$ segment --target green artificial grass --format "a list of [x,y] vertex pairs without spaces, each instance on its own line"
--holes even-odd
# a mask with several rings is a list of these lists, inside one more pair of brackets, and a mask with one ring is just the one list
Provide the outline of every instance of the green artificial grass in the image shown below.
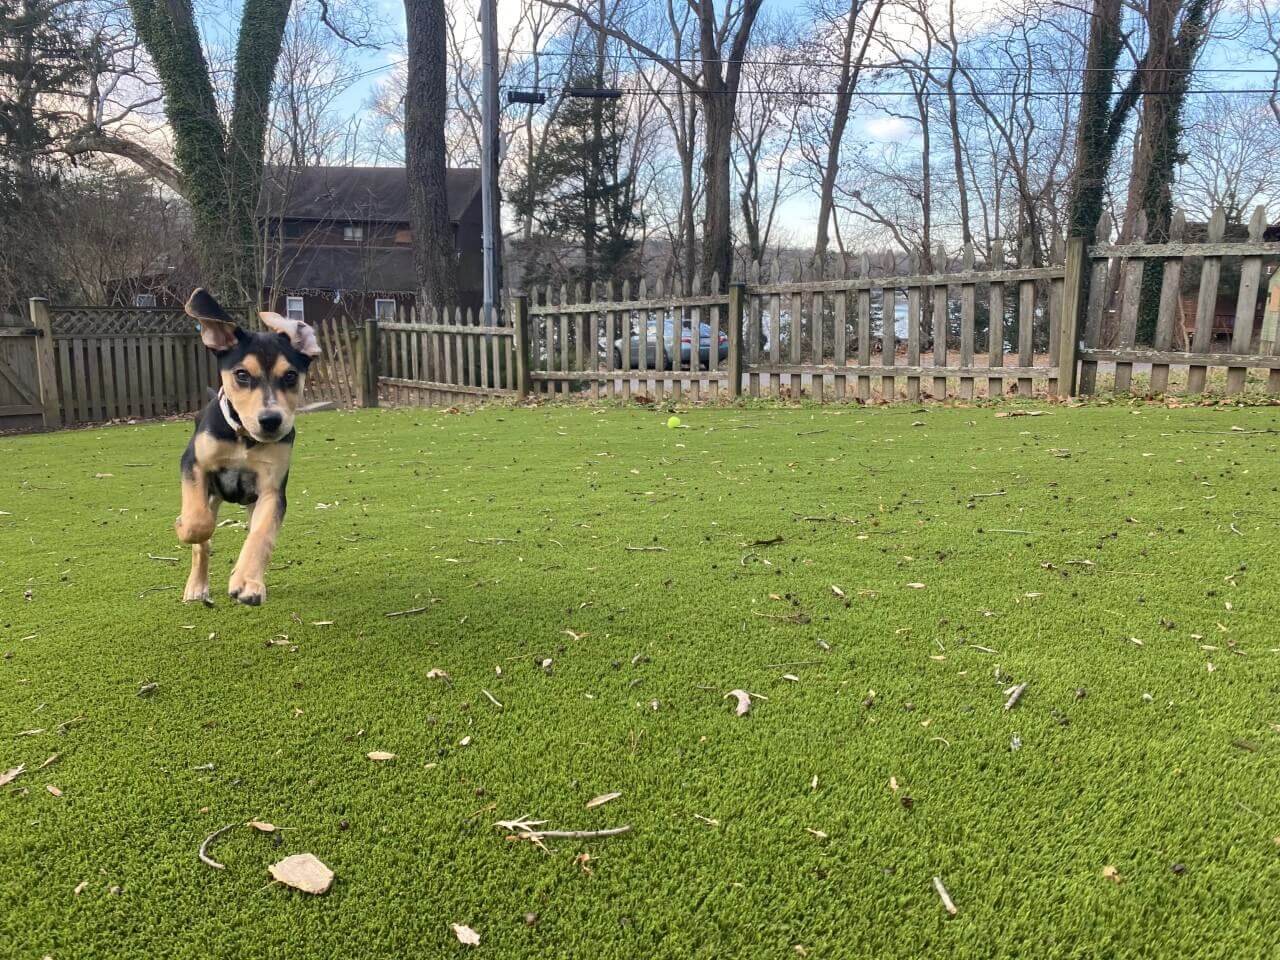
[[[0,768],[28,767],[0,793],[0,955],[16,957],[428,957],[467,954],[448,924],[471,925],[488,957],[1267,957],[1280,941],[1280,521],[1275,410],[1109,405],[1006,418],[989,408],[774,408],[682,410],[684,429],[667,429],[667,412],[555,406],[458,414],[423,410],[315,414],[301,420],[285,524],[262,608],[238,607],[222,591],[245,531],[222,527],[214,540],[215,609],[178,603],[188,563],[172,532],[187,423],[120,426],[0,441]],[[300,851],[320,857],[338,876],[329,894],[316,898],[269,883],[267,865]],[[525,814],[560,829],[635,828],[620,838],[548,841],[549,854],[493,825]],[[212,845],[223,872],[197,861],[199,842],[220,826],[257,817],[283,828],[273,836],[238,827]],[[941,876],[960,912],[948,919],[931,882]],[[735,717],[731,689],[755,695],[750,714]],[[1008,687],[1026,682],[1021,702],[1005,711]],[[588,811],[587,800],[615,790],[621,797]]]

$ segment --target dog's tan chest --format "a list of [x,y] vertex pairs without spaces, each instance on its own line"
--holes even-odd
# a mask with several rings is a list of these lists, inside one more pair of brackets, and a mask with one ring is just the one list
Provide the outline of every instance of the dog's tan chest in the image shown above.
[[220,440],[202,431],[196,436],[195,447],[196,461],[207,474],[252,474],[258,492],[279,488],[288,470],[292,448],[291,444],[276,443],[256,444],[251,447],[242,443]]

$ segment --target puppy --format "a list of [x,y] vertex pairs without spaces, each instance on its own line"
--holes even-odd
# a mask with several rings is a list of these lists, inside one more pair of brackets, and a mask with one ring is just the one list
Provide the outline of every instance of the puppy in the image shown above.
[[240,328],[206,290],[196,289],[185,306],[186,314],[198,320],[203,344],[216,355],[221,389],[196,420],[195,432],[181,459],[181,512],[174,526],[179,540],[193,546],[192,566],[182,600],[209,602],[208,561],[219,506],[224,501],[246,505],[249,532],[229,580],[228,595],[246,605],[260,605],[266,598],[264,577],[286,509],[286,486],[295,436],[294,422],[310,361],[321,353],[313,329],[303,322],[291,320],[274,313],[259,314],[268,332],[248,332]]

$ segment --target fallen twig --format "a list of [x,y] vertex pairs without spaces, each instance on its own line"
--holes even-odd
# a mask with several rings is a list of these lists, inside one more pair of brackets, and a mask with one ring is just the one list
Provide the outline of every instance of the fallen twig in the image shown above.
[[1034,532],[1030,531],[1015,529],[991,528],[987,528],[979,532],[990,533],[998,533],[1024,535],[1032,536],[1036,535]]
[[1003,709],[1007,711],[1016,706],[1022,697],[1028,685],[1026,681],[1013,687],[1009,692],[1009,696],[1004,705]]
[[958,911],[940,877],[936,876],[932,877],[934,887],[940,898],[945,909],[950,916],[956,916]]
[[180,562],[180,558],[174,557],[160,556],[149,553],[147,555],[149,560],[176,563]]
[[621,835],[632,830],[631,825],[595,830],[543,830],[538,828],[547,821],[533,821],[524,816],[514,820],[498,821],[494,826],[513,831],[521,838],[538,842],[544,839],[573,839],[607,837]]
[[222,827],[215,831],[204,839],[199,848],[198,853],[199,860],[212,868],[219,870],[225,869],[225,865],[212,859],[208,854],[208,849],[212,842],[221,835],[239,824],[233,823]]
[[1007,492],[1003,490],[1000,490],[988,493],[972,493],[969,495],[969,499],[989,498],[1005,496]]
[[162,591],[178,589],[176,585],[157,585],[145,589],[137,595],[139,599],[145,598],[149,594]]
[[496,699],[488,690],[482,688],[482,692],[490,702],[500,709],[503,709],[503,704]]
[[429,598],[428,605],[397,611],[387,612],[383,616],[391,618],[414,615],[427,611],[431,604],[442,602],[439,598]]
[[660,546],[635,546],[627,545],[624,550],[631,552],[669,552],[667,548]]

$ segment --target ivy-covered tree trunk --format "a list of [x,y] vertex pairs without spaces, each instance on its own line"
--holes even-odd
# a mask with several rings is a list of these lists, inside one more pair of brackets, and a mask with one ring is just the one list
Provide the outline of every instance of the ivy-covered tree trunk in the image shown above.
[[443,0],[404,0],[408,48],[407,80],[405,102],[405,154],[416,269],[421,308],[451,308],[457,304],[455,244],[449,218],[446,184],[446,49],[447,23]]
[[1069,235],[1092,238],[1100,217],[1114,150],[1136,97],[1136,83],[1131,83],[1114,106],[1112,102],[1116,78],[1116,67],[1125,42],[1121,29],[1122,0],[1095,0],[1091,18],[1077,136],[1075,166],[1069,210]]
[[191,206],[197,257],[206,283],[218,296],[232,302],[257,300],[259,283],[255,255],[255,210],[262,179],[263,156],[271,88],[292,0],[244,0],[237,46],[232,111],[229,124],[221,116],[190,0],[129,0],[135,23],[161,81],[182,191]]
[[[1150,0],[1147,11],[1149,45],[1145,62],[1149,69],[1144,74],[1142,118],[1139,129],[1139,148],[1132,175],[1130,206],[1146,214],[1148,243],[1167,243],[1173,210],[1172,189],[1176,167],[1182,160],[1182,113],[1194,65],[1206,33],[1209,0],[1191,0],[1175,37],[1174,25],[1183,0]],[[1163,273],[1162,262],[1150,259],[1145,263],[1137,333],[1138,343],[1151,343],[1155,332]]]

